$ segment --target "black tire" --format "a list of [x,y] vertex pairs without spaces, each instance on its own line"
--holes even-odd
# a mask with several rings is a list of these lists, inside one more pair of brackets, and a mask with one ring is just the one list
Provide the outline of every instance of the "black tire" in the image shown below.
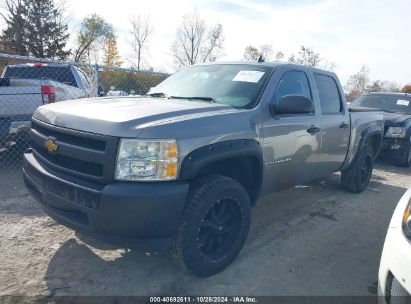
[[182,216],[179,228],[172,245],[172,254],[177,264],[195,275],[203,277],[210,276],[222,271],[235,259],[243,246],[248,235],[251,217],[251,207],[249,196],[243,187],[236,181],[227,177],[213,175],[200,179],[194,183]]
[[392,152],[393,153],[391,156],[391,160],[393,164],[402,167],[410,167],[411,165],[411,143],[407,143],[407,144],[402,146],[398,151]]
[[372,147],[366,144],[361,151],[359,151],[352,164],[348,169],[341,171],[341,182],[342,186],[346,191],[354,193],[360,193],[364,191],[368,186],[372,174],[374,162],[374,153]]

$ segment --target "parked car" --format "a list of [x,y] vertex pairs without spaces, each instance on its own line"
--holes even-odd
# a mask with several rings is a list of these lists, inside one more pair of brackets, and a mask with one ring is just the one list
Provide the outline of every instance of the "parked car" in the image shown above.
[[395,304],[393,303],[407,304],[411,304],[411,188],[404,195],[399,202],[395,210],[389,226],[382,254],[379,271],[379,298],[381,304]]
[[120,90],[111,90],[107,92],[106,96],[128,96],[129,94],[127,92]]
[[370,93],[361,96],[354,101],[351,107],[357,109],[361,108],[376,109],[384,111],[385,128],[385,132],[383,144],[382,153],[389,158],[392,163],[399,166],[409,167],[411,164],[411,95],[404,93]]
[[65,100],[89,97],[89,82],[88,78],[84,72],[72,65],[64,64],[20,64],[6,66],[0,79],[0,147],[17,140],[28,142],[25,135],[30,127],[31,117],[34,112],[40,105],[57,102]]
[[219,63],[193,66],[178,72],[150,91],[149,96],[94,99],[83,102],[74,101],[42,106],[35,112],[30,133],[33,142],[32,151],[24,155],[24,177],[27,187],[49,215],[57,221],[78,231],[121,246],[148,251],[171,250],[176,261],[186,269],[200,276],[209,276],[222,270],[232,262],[242,248],[248,234],[251,217],[250,208],[262,196],[296,185],[319,179],[340,170],[343,188],[356,194],[366,189],[372,173],[374,158],[379,152],[383,134],[383,118],[380,112],[349,112],[338,78],[334,73],[297,65],[273,63],[244,63]]

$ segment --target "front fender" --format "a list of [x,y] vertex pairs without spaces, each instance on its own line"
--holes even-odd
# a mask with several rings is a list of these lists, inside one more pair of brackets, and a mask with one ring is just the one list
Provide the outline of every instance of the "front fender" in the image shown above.
[[246,139],[242,140],[231,140],[208,145],[195,150],[188,154],[184,159],[181,166],[180,175],[180,179],[194,179],[200,171],[213,163],[227,159],[244,156],[255,157],[258,161],[260,167],[259,170],[262,175],[263,161],[262,151],[259,141],[252,139]]

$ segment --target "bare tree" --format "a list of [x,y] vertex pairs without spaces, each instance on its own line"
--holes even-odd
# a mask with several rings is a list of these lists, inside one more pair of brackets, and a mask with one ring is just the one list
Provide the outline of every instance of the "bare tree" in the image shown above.
[[275,58],[277,62],[278,61],[279,61],[283,59],[285,55],[282,51],[277,51],[276,54]]
[[244,53],[244,59],[252,61],[257,61],[260,55],[259,49],[251,45],[250,45],[246,47]]
[[132,65],[136,66],[137,70],[140,70],[143,56],[143,52],[145,48],[149,38],[153,31],[153,28],[150,22],[149,16],[136,15],[130,18],[130,22],[132,26],[132,31],[130,32],[132,39],[130,42],[133,52],[133,56],[136,61],[137,62]]
[[183,18],[183,22],[176,32],[176,38],[171,47],[172,53],[178,66],[181,67],[192,65],[200,62],[215,61],[221,54],[223,47],[224,38],[222,33],[223,29],[221,24],[219,24],[209,27],[206,23],[200,16],[196,10],[193,13],[185,15]]
[[397,82],[393,81],[385,81],[382,83],[384,83],[383,87],[383,91],[388,92],[401,92],[401,87]]
[[368,89],[370,86],[369,70],[368,66],[364,65],[363,65],[360,70],[360,71],[350,76],[345,86],[345,89],[349,96],[358,96],[368,91]]
[[291,63],[313,67],[317,67],[320,65],[321,59],[320,54],[315,52],[313,49],[303,46],[301,46],[299,51],[297,55],[292,54],[289,58],[288,61]]
[[245,48],[244,55],[244,59],[248,60],[257,61],[260,57],[265,61],[280,60],[284,57],[284,53],[280,51],[275,52],[273,48],[272,44],[263,44],[258,48],[254,46],[250,45]]

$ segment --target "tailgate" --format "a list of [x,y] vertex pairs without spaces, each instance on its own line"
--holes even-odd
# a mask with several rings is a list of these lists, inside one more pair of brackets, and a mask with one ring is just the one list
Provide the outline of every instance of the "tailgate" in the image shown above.
[[0,81],[0,117],[29,116],[31,116],[38,107],[43,104],[41,92],[41,80],[25,79],[9,79],[9,81]]

